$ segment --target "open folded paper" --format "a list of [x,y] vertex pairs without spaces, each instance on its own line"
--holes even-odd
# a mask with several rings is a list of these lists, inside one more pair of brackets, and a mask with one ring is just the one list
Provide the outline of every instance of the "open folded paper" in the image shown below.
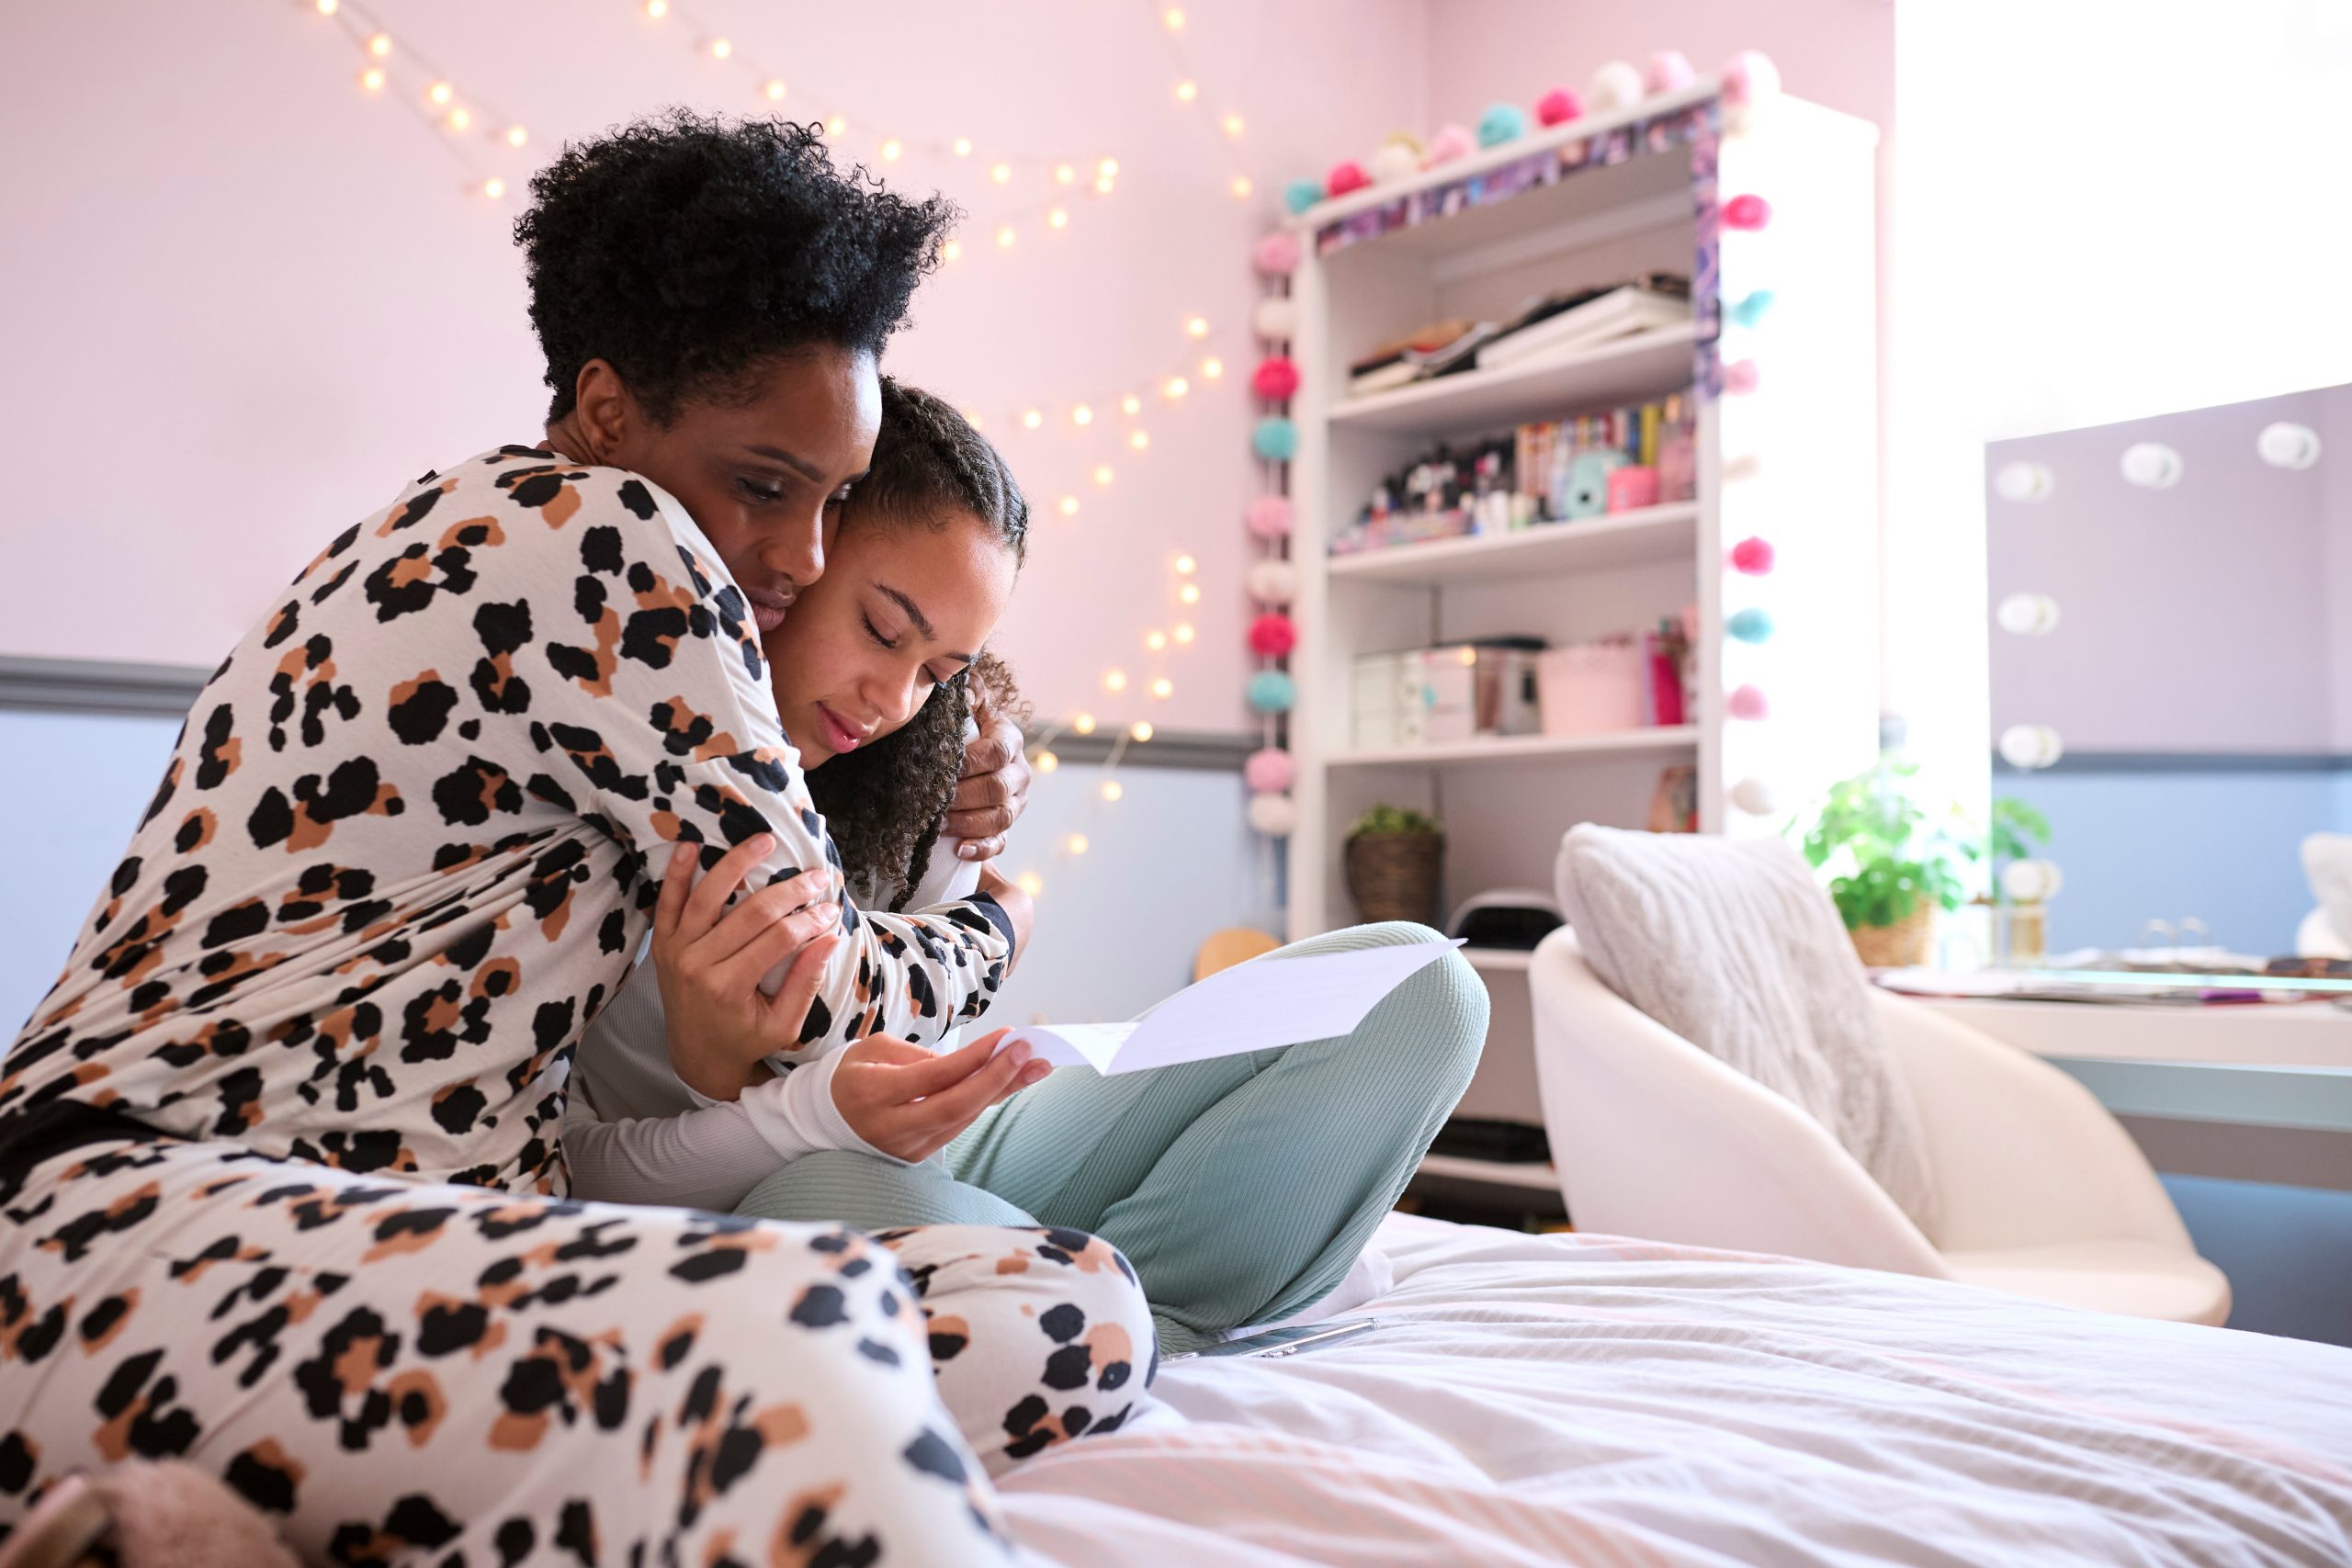
[[1007,1033],[998,1050],[1025,1042],[1038,1058],[1061,1066],[1089,1066],[1103,1075],[1121,1074],[1340,1036],[1351,1032],[1378,1002],[1410,976],[1461,944],[1455,942],[1405,944],[1336,953],[1266,958],[1235,965],[1168,998],[1139,1021],[1112,1023],[1032,1025]]

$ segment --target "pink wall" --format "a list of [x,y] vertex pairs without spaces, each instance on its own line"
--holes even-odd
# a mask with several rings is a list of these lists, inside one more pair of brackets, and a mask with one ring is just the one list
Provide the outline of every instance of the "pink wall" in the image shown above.
[[[337,28],[292,0],[220,6],[100,3],[8,9],[0,25],[0,416],[13,457],[0,587],[0,652],[211,663],[324,540],[421,470],[503,441],[537,438],[544,399],[504,206],[465,193],[465,170],[401,104],[356,89],[359,57]],[[1148,7],[1028,0],[812,8],[704,0],[684,9],[792,84],[791,111],[851,116],[845,147],[871,160],[885,135],[1120,162],[1115,197],[1080,196],[1069,230],[1052,235],[1033,216],[1051,189],[1034,171],[1007,191],[987,182],[984,161],[910,154],[892,180],[945,189],[972,212],[966,257],[925,289],[891,367],[982,412],[1041,507],[1041,525],[1004,643],[1046,713],[1080,708],[1191,728],[1240,727],[1242,507],[1254,479],[1246,452],[1250,242],[1272,219],[1282,177],[1426,118],[1420,0],[1194,6],[1182,42],[1203,93],[1190,110],[1175,103],[1176,64]],[[648,23],[632,0],[380,0],[388,27],[533,132],[525,152],[481,148],[514,189],[554,144],[670,102],[745,111],[761,107],[750,73],[693,51],[694,26]],[[1148,454],[1118,447],[1119,420],[1028,436],[1006,415],[1107,400],[1183,368],[1197,390],[1148,410]],[[1191,651],[1148,656],[1140,632],[1176,619],[1172,556],[1195,552],[1208,590]],[[1000,216],[1029,211],[1011,254],[989,241]],[[1237,148],[1210,119],[1230,107],[1248,118]],[[1098,686],[1114,661],[1138,678],[1122,698]],[[1221,385],[1198,388],[1204,352],[1231,367]],[[1246,205],[1225,188],[1238,167],[1261,187]],[[1154,704],[1143,678],[1165,670],[1177,693]],[[1215,324],[1204,344],[1181,335],[1194,312]],[[1345,22],[1346,56],[1314,63]],[[1099,491],[1087,475],[1107,458],[1117,479]],[[1081,498],[1075,521],[1051,510],[1061,493]]]

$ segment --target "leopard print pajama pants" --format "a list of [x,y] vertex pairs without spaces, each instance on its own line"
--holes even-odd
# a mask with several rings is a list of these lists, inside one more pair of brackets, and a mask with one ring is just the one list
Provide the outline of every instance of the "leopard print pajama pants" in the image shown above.
[[37,1164],[0,1207],[0,1514],[11,1524],[61,1475],[134,1457],[179,1457],[213,1471],[269,1514],[306,1561],[354,1564],[982,1564],[1010,1558],[980,1461],[992,1471],[1065,1437],[1115,1428],[1143,1397],[1153,1366],[1151,1323],[1126,1260],[1100,1240],[1063,1230],[935,1225],[874,1238],[838,1228],[526,1197],[468,1187],[366,1178],[228,1143],[91,1144]]

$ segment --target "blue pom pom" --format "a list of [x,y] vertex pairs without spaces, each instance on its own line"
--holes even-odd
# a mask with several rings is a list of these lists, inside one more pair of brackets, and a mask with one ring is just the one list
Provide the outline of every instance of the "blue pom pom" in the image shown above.
[[1284,187],[1284,201],[1288,211],[1295,215],[1301,213],[1321,201],[1324,197],[1324,187],[1322,182],[1315,178],[1302,177],[1290,180]]
[[1476,133],[1481,147],[1489,147],[1518,139],[1525,133],[1527,119],[1525,112],[1518,106],[1507,103],[1498,103],[1487,109],[1480,118]]
[[1727,618],[1724,628],[1733,638],[1750,644],[1760,644],[1770,639],[1774,633],[1775,624],[1770,614],[1760,608],[1749,607],[1739,610]]
[[1252,449],[1261,459],[1276,462],[1286,462],[1295,456],[1298,443],[1297,428],[1290,419],[1279,416],[1271,416],[1260,420],[1255,426],[1252,438]]
[[1248,701],[1253,710],[1261,714],[1278,714],[1289,711],[1295,700],[1295,687],[1290,674],[1278,671],[1263,671],[1253,676],[1248,690]]
[[1776,302],[1776,294],[1770,289],[1758,289],[1751,292],[1729,307],[1726,313],[1733,323],[1743,328],[1754,328],[1764,319]]

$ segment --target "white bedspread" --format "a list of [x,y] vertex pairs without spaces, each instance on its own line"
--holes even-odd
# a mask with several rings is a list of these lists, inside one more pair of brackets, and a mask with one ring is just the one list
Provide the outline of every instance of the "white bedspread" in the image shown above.
[[1193,1361],[1161,1373],[1162,1408],[1129,1430],[1051,1452],[1015,1470],[1001,1486],[1014,1532],[1038,1568],[1300,1568],[1304,1564],[1507,1568],[1548,1564],[2352,1563],[2352,1349],[2054,1308],[1941,1281],[1604,1237],[1539,1237],[1396,1219],[1377,1244],[1394,1268],[1394,1285],[1363,1310],[1385,1321],[1372,1337],[1280,1361]]

